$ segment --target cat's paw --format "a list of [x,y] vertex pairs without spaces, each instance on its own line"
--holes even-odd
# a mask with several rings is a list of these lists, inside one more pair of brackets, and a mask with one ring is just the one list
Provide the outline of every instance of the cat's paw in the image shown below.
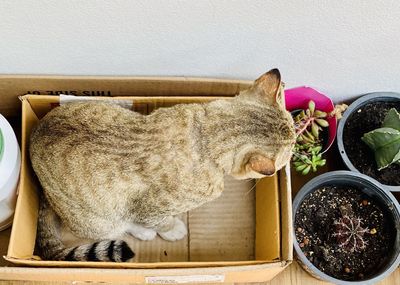
[[174,225],[172,229],[168,231],[164,232],[158,232],[159,235],[165,240],[171,241],[175,241],[183,239],[187,234],[187,228],[185,224],[180,219],[175,217],[174,220]]
[[152,240],[156,237],[157,233],[154,229],[147,228],[136,224],[132,224],[128,231],[128,233],[141,240],[146,241]]
[[157,233],[155,230],[150,229],[146,229],[146,230],[141,232],[135,233],[135,235],[134,236],[139,239],[145,241],[153,240],[156,237]]

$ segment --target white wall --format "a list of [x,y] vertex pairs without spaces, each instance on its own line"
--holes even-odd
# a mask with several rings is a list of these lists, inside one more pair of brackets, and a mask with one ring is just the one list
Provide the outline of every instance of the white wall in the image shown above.
[[279,67],[288,87],[305,84],[316,87],[338,101],[361,93],[380,90],[400,91],[400,1],[349,1],[325,0],[301,1],[229,1],[215,0],[199,1],[122,0],[118,1],[100,0],[42,0],[0,0],[0,73],[34,74],[111,75],[176,75],[252,79],[272,67]]

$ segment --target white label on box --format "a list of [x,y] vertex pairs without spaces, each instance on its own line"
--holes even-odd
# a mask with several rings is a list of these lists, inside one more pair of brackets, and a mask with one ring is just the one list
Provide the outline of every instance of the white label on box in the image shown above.
[[134,103],[130,100],[116,100],[111,98],[113,97],[104,97],[101,99],[99,99],[87,96],[80,96],[68,95],[60,94],[60,105],[73,102],[97,101],[101,100],[104,102],[108,102],[111,104],[115,104],[128,109],[132,109]]
[[145,277],[145,280],[147,284],[175,284],[196,283],[201,283],[220,282],[224,282],[224,275],[188,275],[186,276],[163,276]]

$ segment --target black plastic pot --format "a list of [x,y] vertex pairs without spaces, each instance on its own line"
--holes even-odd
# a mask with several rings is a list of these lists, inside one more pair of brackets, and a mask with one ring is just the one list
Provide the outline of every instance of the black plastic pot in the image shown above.
[[387,262],[382,267],[376,274],[368,279],[359,281],[345,281],[334,278],[326,274],[321,271],[309,261],[302,251],[297,241],[293,230],[294,247],[297,259],[300,265],[309,273],[316,278],[336,284],[346,285],[353,284],[373,284],[381,280],[392,273],[396,269],[400,263],[400,205],[392,194],[379,183],[375,180],[363,174],[349,171],[333,171],[318,176],[311,180],[300,189],[293,202],[293,229],[295,225],[295,218],[297,211],[305,198],[311,193],[324,186],[344,185],[353,187],[358,189],[382,206],[390,218],[390,215],[396,228],[396,235],[393,249],[388,254]]
[[[369,103],[376,102],[393,102],[400,101],[400,94],[392,92],[377,92],[364,95],[352,103],[344,113],[342,118],[339,122],[337,133],[337,143],[339,151],[343,161],[348,169],[356,172],[360,172],[351,162],[347,154],[343,141],[343,133],[346,122],[351,115],[358,110],[363,106]],[[400,186],[396,186],[381,184],[385,187],[391,191],[396,192],[400,192]]]

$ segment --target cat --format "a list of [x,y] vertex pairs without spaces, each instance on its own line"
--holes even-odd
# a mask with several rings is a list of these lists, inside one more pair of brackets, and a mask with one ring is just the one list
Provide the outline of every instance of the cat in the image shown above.
[[[283,87],[279,70],[273,69],[258,78],[250,88],[241,92],[233,98],[195,104],[180,104],[167,108],[160,108],[148,115],[143,115],[118,106],[102,102],[71,103],[56,107],[42,118],[30,137],[30,160],[43,190],[41,194],[37,235],[37,250],[42,258],[48,260],[125,262],[134,257],[134,253],[121,236],[127,233],[141,240],[153,240],[157,234],[166,240],[173,241],[183,239],[187,233],[187,227],[176,215],[193,209],[220,196],[224,187],[224,175],[230,175],[237,179],[258,178],[272,175],[290,161],[295,141],[295,132],[292,117],[284,108]],[[74,247],[65,246],[60,235],[61,228],[79,237],[98,241]]]

